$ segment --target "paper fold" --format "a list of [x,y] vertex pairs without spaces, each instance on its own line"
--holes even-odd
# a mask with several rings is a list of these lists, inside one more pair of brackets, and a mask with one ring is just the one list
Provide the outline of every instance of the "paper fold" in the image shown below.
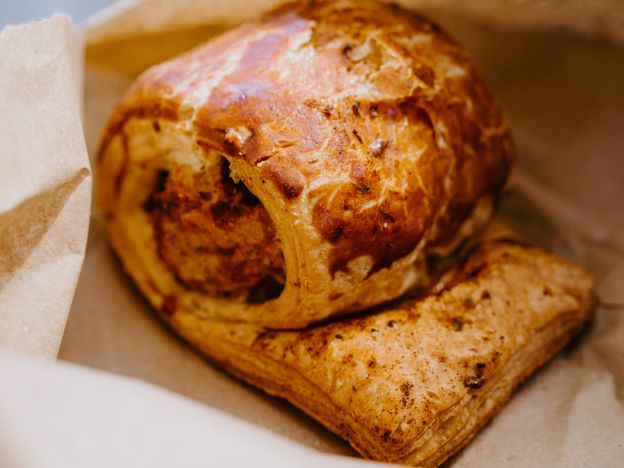
[[[268,431],[148,384],[133,379],[123,378],[63,363],[52,364],[33,359],[28,359],[0,352],[0,367],[13,384],[0,386],[0,451],[3,466],[20,467],[97,467],[108,468],[118,466],[137,468],[204,467],[248,466],[263,467],[341,468],[354,465],[354,460],[324,454],[276,436]],[[375,467],[388,466],[369,462],[365,466]]]
[[56,16],[49,20],[16,27],[7,27],[0,35],[0,200],[0,335],[0,347],[48,357],[56,356],[83,260],[88,227],[91,187],[90,169],[81,123],[82,55],[81,35],[65,16]]

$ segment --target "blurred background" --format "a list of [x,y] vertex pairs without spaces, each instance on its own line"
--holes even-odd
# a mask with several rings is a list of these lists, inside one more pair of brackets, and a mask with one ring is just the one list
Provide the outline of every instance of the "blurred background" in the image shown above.
[[70,14],[75,22],[80,22],[99,10],[119,0],[20,0],[16,1],[12,0],[2,0],[0,10],[0,29],[9,24],[17,24],[29,21],[46,18],[56,12],[61,12]]

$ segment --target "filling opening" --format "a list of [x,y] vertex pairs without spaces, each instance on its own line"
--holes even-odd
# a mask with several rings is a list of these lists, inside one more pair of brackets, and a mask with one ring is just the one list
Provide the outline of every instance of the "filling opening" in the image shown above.
[[275,226],[268,213],[257,197],[253,195],[245,185],[232,177],[227,159],[221,155],[216,164],[204,167],[199,171],[192,171],[190,167],[178,164],[170,169],[159,171],[152,195],[144,204],[144,209],[150,214],[158,250],[158,254],[180,283],[188,288],[214,296],[244,301],[251,304],[259,304],[278,297],[284,289],[285,279],[285,264],[280,241],[277,237]]

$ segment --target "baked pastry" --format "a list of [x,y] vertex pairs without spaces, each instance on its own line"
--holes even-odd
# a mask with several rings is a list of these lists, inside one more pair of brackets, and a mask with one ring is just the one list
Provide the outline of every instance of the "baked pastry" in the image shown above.
[[505,240],[494,240],[475,247],[466,259],[444,275],[442,287],[434,287],[434,294],[353,318],[345,318],[299,331],[267,331],[255,326],[205,319],[183,309],[162,316],[168,324],[207,356],[230,372],[272,394],[285,398],[347,441],[366,458],[422,466],[437,466],[470,441],[476,433],[507,401],[515,387],[562,348],[589,318],[593,295],[593,280],[583,270],[538,249],[516,245]]
[[280,328],[300,327],[338,314],[361,310],[393,299],[426,283],[426,254],[447,255],[488,219],[507,177],[512,152],[508,129],[466,53],[433,23],[389,4],[349,1],[292,3],[143,73],[111,115],[101,146],[101,191],[113,246],[142,292],[159,310],[182,309],[204,316]]
[[[218,365],[268,392],[285,398],[350,442],[366,458],[424,466],[436,466],[467,443],[508,398],[514,387],[561,348],[588,318],[593,289],[592,279],[584,271],[542,251],[495,238],[481,241],[465,255],[465,244],[488,220],[509,172],[511,145],[507,127],[465,53],[436,26],[393,5],[350,1],[292,3],[148,71],[137,80],[112,115],[104,135],[100,157],[101,191],[112,243],[127,271],[166,323]],[[358,310],[357,316],[338,317]]]

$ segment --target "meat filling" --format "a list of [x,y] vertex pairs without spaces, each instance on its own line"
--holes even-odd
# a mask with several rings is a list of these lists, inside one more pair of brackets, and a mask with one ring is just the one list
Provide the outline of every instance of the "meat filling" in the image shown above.
[[274,225],[263,205],[242,183],[235,183],[230,176],[228,161],[223,157],[220,164],[195,174],[186,166],[177,166],[170,172],[163,171],[153,196],[146,205],[153,214],[153,221],[159,255],[180,282],[190,289],[199,290],[211,295],[245,300],[251,303],[262,302],[279,296],[285,282],[284,258]]

